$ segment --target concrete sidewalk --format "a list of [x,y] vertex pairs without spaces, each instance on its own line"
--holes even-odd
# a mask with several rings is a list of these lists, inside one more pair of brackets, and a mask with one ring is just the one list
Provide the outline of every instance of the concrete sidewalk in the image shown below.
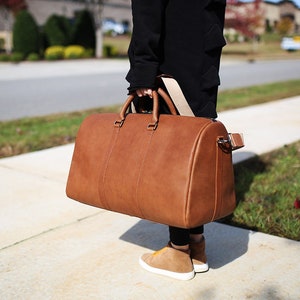
[[[0,160],[1,189],[0,194],[0,300],[31,299],[57,299],[62,300],[89,299],[187,299],[300,299],[300,265],[298,260],[300,251],[299,242],[216,223],[206,225],[207,253],[211,269],[208,273],[199,274],[191,281],[183,282],[149,273],[139,267],[138,259],[141,254],[164,246],[168,238],[167,227],[131,217],[87,206],[68,199],[65,195],[65,185],[73,149],[73,144]],[[246,147],[234,152],[234,162],[241,161],[254,155],[259,155],[300,139],[300,96],[283,100],[221,113],[218,118],[225,124],[229,131],[244,132]]]

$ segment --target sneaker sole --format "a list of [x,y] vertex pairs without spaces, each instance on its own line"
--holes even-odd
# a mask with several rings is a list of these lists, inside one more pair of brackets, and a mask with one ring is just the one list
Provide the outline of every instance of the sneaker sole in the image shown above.
[[194,269],[192,272],[184,273],[179,273],[165,270],[152,267],[147,264],[140,258],[139,261],[140,266],[146,270],[153,273],[160,275],[168,276],[169,277],[180,280],[189,280],[193,278],[194,278],[195,274]]
[[205,264],[198,264],[200,265],[196,264],[193,264],[194,268],[194,271],[197,273],[207,272],[209,269],[209,267],[207,263]]

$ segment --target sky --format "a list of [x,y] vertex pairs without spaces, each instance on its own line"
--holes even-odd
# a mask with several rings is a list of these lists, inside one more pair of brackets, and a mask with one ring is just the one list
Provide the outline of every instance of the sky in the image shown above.
[[[292,0],[292,2],[294,2],[299,8],[300,6],[300,0]],[[277,3],[281,1],[282,0],[269,0],[267,1]]]

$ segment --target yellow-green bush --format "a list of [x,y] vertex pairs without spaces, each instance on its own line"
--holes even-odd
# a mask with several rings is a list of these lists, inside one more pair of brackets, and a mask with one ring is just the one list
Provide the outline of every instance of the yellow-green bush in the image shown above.
[[79,45],[69,45],[71,46],[67,46],[64,50],[64,58],[69,59],[76,59],[84,57],[85,52],[85,48]]
[[108,44],[104,44],[103,47],[103,56],[106,57],[115,57],[119,55],[118,50],[116,46]]
[[85,58],[89,58],[94,57],[94,50],[90,48],[86,49],[85,48],[85,52],[83,56]]
[[52,47],[48,47],[45,51],[45,53],[44,55],[46,60],[55,60],[64,58],[64,49],[66,49],[62,46],[50,46]]

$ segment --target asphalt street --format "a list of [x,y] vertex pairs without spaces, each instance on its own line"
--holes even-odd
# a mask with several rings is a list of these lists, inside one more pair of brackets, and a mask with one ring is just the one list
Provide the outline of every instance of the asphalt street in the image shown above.
[[[122,103],[126,97],[128,83],[125,78],[129,65],[127,60],[83,60],[81,61],[70,61],[29,63],[9,64],[0,63],[0,121],[12,120],[24,117],[38,116],[64,112],[68,112]],[[235,88],[300,78],[300,60],[264,61],[258,61],[251,63],[244,61],[229,61],[223,60],[220,71],[221,83],[220,90]]]

